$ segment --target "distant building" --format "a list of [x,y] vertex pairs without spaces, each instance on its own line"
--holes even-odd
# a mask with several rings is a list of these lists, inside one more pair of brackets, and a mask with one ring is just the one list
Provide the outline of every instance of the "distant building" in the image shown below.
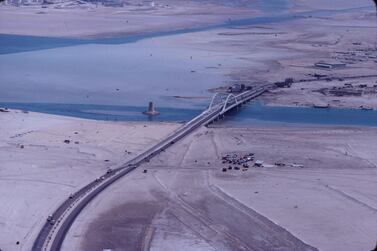
[[230,88],[229,86],[229,91],[233,93],[234,91],[234,93],[238,93],[244,91],[246,88],[247,87],[243,84],[233,84]]
[[282,82],[276,82],[274,83],[276,87],[283,88],[287,88],[291,87],[291,86],[294,82],[293,78],[287,78]]
[[339,89],[335,90],[329,90],[329,94],[340,97],[343,96],[362,96],[362,90],[346,89]]
[[321,61],[319,62],[314,64],[315,66],[315,67],[328,69],[341,68],[346,66],[346,64],[345,63],[335,62],[327,62]]

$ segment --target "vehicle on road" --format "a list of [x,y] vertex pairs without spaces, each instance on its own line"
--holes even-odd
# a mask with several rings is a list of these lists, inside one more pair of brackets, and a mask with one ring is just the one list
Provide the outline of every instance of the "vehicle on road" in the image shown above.
[[49,223],[52,219],[53,221],[53,216],[51,215],[49,215],[47,219],[47,220]]

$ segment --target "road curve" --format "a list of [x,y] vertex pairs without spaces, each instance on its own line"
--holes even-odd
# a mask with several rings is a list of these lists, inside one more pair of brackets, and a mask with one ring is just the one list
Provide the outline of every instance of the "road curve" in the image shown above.
[[[226,112],[260,95],[272,87],[272,85],[265,85],[255,89],[246,91],[236,96],[237,101],[233,100],[226,104],[222,102],[206,110],[196,117],[182,126],[167,137],[155,145],[118,168],[105,174],[82,188],[62,203],[55,211],[52,215],[55,221],[54,225],[47,221],[40,231],[32,247],[32,251],[56,251],[60,250],[65,237],[71,226],[76,218],[89,202],[105,189],[117,180],[133,170],[143,163],[147,161],[176,142],[189,134],[199,127],[207,125],[222,116]],[[223,109],[224,105],[226,109]]]

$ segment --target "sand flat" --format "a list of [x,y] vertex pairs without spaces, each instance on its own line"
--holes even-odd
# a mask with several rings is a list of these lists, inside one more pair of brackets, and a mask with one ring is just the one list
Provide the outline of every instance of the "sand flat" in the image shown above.
[[170,6],[159,5],[154,8],[147,8],[140,6],[109,7],[97,6],[93,4],[87,4],[83,6],[63,7],[59,7],[56,5],[51,5],[47,8],[43,8],[39,5],[18,7],[12,6],[5,6],[1,8],[0,34],[12,34],[37,36],[58,37],[91,38],[121,36],[154,32],[168,31],[181,29],[189,27],[195,27],[226,22],[229,18],[236,19],[245,18],[251,14],[257,14],[257,11],[250,9],[245,9],[234,7],[227,7],[212,3],[202,4],[189,1],[174,1]]
[[[73,226],[64,245],[62,250],[85,250],[89,247],[98,249],[123,247],[122,240],[131,234],[139,243],[133,243],[136,247],[145,245],[152,250],[168,250],[174,245],[178,245],[184,250],[273,250],[278,246],[286,250],[332,250],[336,249],[349,250],[370,250],[375,244],[377,199],[375,193],[377,181],[375,149],[376,128],[322,126],[319,130],[304,126],[264,127],[256,126],[252,128],[202,128],[173,146],[117,183],[110,189],[88,205]],[[263,160],[267,167],[261,168],[250,167],[248,171],[230,170],[224,173],[220,170],[229,164],[221,164],[221,156],[227,153],[244,153],[255,152],[256,159]],[[141,204],[146,206],[143,210],[149,218],[130,217],[130,212],[116,216],[117,220],[109,216],[114,212],[134,207]],[[114,234],[102,238],[100,232],[95,226],[102,223],[103,229]],[[296,163],[296,166],[277,167],[273,165],[277,160],[286,163]],[[147,169],[149,173],[143,174],[142,169]],[[122,234],[122,239],[118,235],[118,229]]]
[[[168,123],[139,123],[95,121],[36,113],[25,113],[15,110],[11,110],[7,113],[0,113],[0,157],[1,161],[0,170],[0,200],[2,204],[0,211],[0,237],[1,248],[12,250],[16,248],[16,242],[20,241],[21,250],[29,250],[37,234],[49,214],[72,193],[106,172],[107,168],[113,168],[125,162],[178,127],[178,124]],[[69,139],[69,143],[63,142]]]

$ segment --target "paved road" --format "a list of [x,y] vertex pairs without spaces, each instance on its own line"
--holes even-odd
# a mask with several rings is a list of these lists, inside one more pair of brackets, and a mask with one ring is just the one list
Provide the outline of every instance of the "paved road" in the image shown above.
[[226,112],[258,96],[273,86],[265,85],[251,90],[246,91],[236,96],[237,102],[234,99],[225,104],[225,110],[223,110],[225,101],[222,101],[208,109],[187,123],[157,144],[126,163],[123,166],[105,174],[94,181],[88,184],[72,195],[59,206],[53,214],[54,224],[50,222],[46,222],[37,237],[33,245],[32,251],[56,251],[60,250],[61,246],[70,227],[76,218],[89,202],[101,192],[114,182],[136,168],[142,163],[147,161],[192,132],[199,127],[207,125],[219,118]]

